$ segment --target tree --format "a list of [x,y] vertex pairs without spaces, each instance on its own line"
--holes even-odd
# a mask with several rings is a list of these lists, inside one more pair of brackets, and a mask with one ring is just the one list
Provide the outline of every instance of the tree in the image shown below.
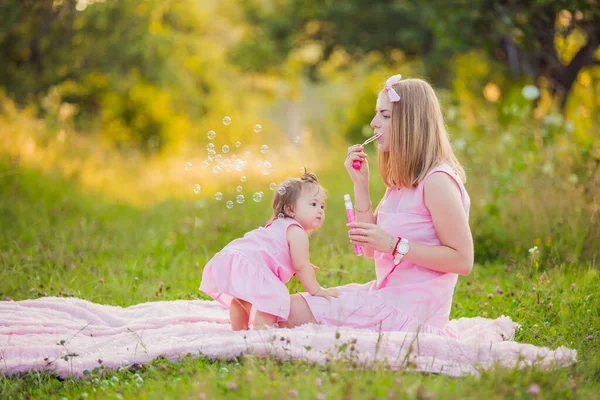
[[31,103],[44,104],[41,100],[52,90],[59,93],[60,100],[77,106],[77,120],[83,130],[99,125],[105,136],[115,144],[127,147],[133,146],[147,150],[156,150],[190,125],[187,119],[202,116],[208,108],[206,97],[214,85],[206,71],[209,58],[201,41],[206,18],[192,2],[177,0],[108,0],[104,1],[50,0],[5,0],[0,5],[0,87],[21,104]]
[[[505,0],[477,0],[463,1],[347,0],[342,2],[330,0],[285,0],[273,1],[243,0],[244,14],[252,28],[252,35],[241,41],[232,53],[232,58],[246,69],[263,71],[277,68],[290,53],[308,43],[314,43],[321,47],[321,56],[306,66],[307,74],[317,80],[316,66],[329,58],[336,49],[342,49],[352,56],[360,57],[371,52],[380,52],[384,61],[391,50],[398,49],[410,57],[422,57],[431,79],[442,84],[447,78],[447,60],[454,54],[474,49],[485,51],[493,58],[505,64],[513,77],[529,76],[537,82],[543,77],[560,100],[561,108],[565,105],[569,92],[582,68],[598,64],[597,55],[600,43],[600,8],[595,0],[566,1],[562,0],[539,0],[527,1]],[[554,42],[567,37],[576,37],[570,49],[560,51]],[[239,57],[250,54],[255,57]]]

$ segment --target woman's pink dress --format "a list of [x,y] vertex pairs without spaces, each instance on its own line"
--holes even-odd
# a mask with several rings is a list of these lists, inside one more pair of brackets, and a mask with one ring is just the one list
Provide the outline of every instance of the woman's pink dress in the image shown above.
[[[341,296],[329,300],[302,293],[318,323],[327,325],[346,326],[385,331],[406,331],[431,333],[446,336],[458,337],[456,333],[446,327],[450,313],[454,289],[458,278],[457,274],[440,272],[403,260],[395,268],[391,254],[376,251],[374,255],[377,280],[364,284],[351,284],[338,287]],[[434,173],[445,173],[454,179],[461,191],[463,207],[468,216],[470,204],[470,199],[458,174],[446,163],[432,169],[417,187],[406,189],[388,189],[378,209],[377,224],[385,231],[395,236],[407,238],[411,242],[426,245],[440,245],[440,241],[434,228],[431,215],[424,203],[423,193],[425,181]]]
[[233,298],[238,298],[251,303],[255,309],[284,319],[288,318],[290,310],[290,299],[289,290],[285,285],[295,273],[286,234],[289,226],[296,225],[303,229],[297,221],[291,218],[276,219],[264,227],[260,227],[231,242],[213,257],[204,268],[200,289],[225,306],[229,308]]

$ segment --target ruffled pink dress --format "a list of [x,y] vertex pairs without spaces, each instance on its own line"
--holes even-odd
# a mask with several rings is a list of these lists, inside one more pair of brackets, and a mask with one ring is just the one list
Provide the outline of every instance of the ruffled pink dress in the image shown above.
[[[328,325],[345,326],[383,331],[401,331],[422,332],[453,337],[459,337],[454,331],[446,327],[449,319],[454,289],[458,278],[457,274],[439,272],[404,260],[394,267],[392,254],[375,252],[374,257],[377,280],[363,284],[351,284],[338,287],[340,297],[329,300],[302,293],[318,323]],[[423,193],[425,181],[434,173],[445,173],[455,180],[461,191],[464,210],[469,215],[470,199],[458,174],[446,163],[432,169],[416,188],[388,189],[378,209],[377,224],[385,231],[395,236],[404,237],[411,242],[426,245],[440,245],[440,241],[434,228],[431,215],[424,203]]]
[[296,225],[303,229],[297,221],[291,218],[276,219],[264,227],[260,227],[229,243],[208,262],[204,268],[200,289],[228,308],[233,298],[238,298],[249,302],[253,305],[253,309],[277,316],[284,320],[288,318],[290,310],[290,297],[289,290],[285,285],[295,273],[286,234],[289,226]]

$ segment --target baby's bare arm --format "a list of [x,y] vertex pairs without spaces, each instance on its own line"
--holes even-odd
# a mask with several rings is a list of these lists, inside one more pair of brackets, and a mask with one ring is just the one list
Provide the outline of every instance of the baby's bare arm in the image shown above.
[[317,281],[314,270],[310,262],[309,247],[309,242],[308,235],[299,226],[291,225],[287,231],[287,238],[290,248],[292,263],[297,276],[305,290],[312,295],[313,295],[321,288]]

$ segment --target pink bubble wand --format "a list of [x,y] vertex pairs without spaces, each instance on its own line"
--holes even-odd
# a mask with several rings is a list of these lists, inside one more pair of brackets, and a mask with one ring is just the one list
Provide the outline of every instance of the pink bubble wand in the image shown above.
[[[349,194],[344,194],[344,200],[348,221],[350,223],[354,223],[355,221],[355,217],[353,208],[351,198]],[[362,253],[362,249],[359,245],[355,244],[354,243],[354,248],[356,256],[362,256],[363,252]]]
[[[382,134],[380,133],[369,138],[364,142],[363,142],[361,146],[364,147],[365,145],[370,143],[378,139]],[[354,162],[353,160],[352,167],[356,170],[360,170],[361,165],[361,161],[357,160],[355,160]]]

